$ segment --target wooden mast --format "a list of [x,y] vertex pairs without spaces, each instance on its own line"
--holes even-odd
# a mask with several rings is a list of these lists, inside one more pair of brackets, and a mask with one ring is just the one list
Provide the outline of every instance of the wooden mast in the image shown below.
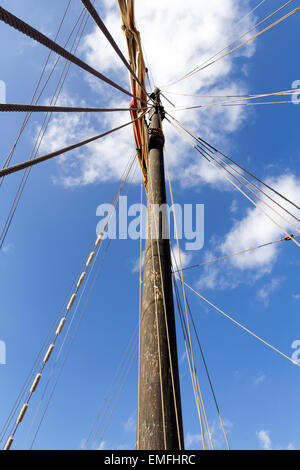
[[145,251],[142,315],[140,329],[139,401],[137,435],[137,443],[136,448],[140,450],[178,450],[184,448],[181,404],[179,380],[176,336],[172,284],[170,245],[169,237],[163,238],[163,225],[167,224],[166,216],[152,209],[166,203],[166,196],[163,153],[164,139],[161,123],[164,115],[160,100],[160,93],[157,88],[153,95],[154,105],[150,113],[151,117],[147,176],[148,180],[147,225],[147,235]]

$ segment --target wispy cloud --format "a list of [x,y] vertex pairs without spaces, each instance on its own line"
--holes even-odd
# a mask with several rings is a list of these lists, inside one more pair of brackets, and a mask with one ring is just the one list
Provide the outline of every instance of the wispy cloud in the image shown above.
[[[221,253],[226,254],[243,250],[260,245],[285,236],[281,229],[270,220],[257,208],[254,207],[247,210],[246,216],[235,222],[232,228],[227,234],[221,246]],[[278,255],[279,244],[275,244],[238,256],[231,259],[231,263],[239,269],[258,269],[262,272],[270,272],[272,266]],[[287,197],[294,201],[300,201],[300,179],[290,173],[271,179],[266,182]],[[266,207],[266,212],[282,225],[284,229],[290,233],[290,228],[287,222],[281,220]],[[280,201],[284,207],[288,204]],[[279,208],[279,212],[283,213]]]
[[[211,425],[211,429],[212,439],[214,446],[215,449],[222,449],[227,448],[226,440],[225,438],[223,429],[219,420],[217,422],[215,419]],[[228,419],[224,418],[223,420],[223,424],[227,438],[229,441],[229,446],[230,444],[230,433],[232,429],[234,426],[233,422]]]
[[202,438],[201,434],[192,434],[188,432],[185,438],[185,444],[187,449],[203,448],[202,447]]
[[266,376],[264,372],[259,372],[256,377],[254,381],[254,385],[257,386],[264,382],[266,378]]
[[136,413],[135,413],[131,415],[124,424],[124,429],[127,431],[132,432],[136,432]]
[[4,253],[8,253],[8,252],[13,250],[15,247],[16,246],[12,243],[8,243],[2,247],[1,251]]
[[[280,252],[281,244],[277,243],[252,251],[247,252],[213,264],[209,264],[203,268],[203,274],[199,281],[199,287],[209,289],[234,289],[242,283],[252,284],[264,275],[271,273]],[[212,240],[211,245],[215,247],[213,251],[207,250],[203,255],[203,261],[208,261],[212,259],[249,249],[285,237],[284,233],[275,223],[269,220],[257,207],[247,209],[240,219],[236,219],[227,233],[222,238]],[[300,201],[300,179],[289,173],[276,178],[267,180],[267,183],[292,200]],[[262,301],[267,305],[269,297],[273,293],[280,283],[280,279],[272,279],[261,288],[258,294],[258,299]],[[267,212],[290,234],[291,228],[287,222],[278,218],[268,208]],[[286,206],[284,202],[280,201],[281,205]]]
[[181,354],[180,359],[179,361],[181,365],[182,364],[186,361],[184,360],[187,360],[187,352],[185,351]]
[[[226,442],[223,430],[221,425],[219,421],[213,421],[210,425],[211,438],[213,443],[214,449],[222,449],[226,448]],[[197,433],[193,434],[188,432],[185,437],[185,444],[187,449],[202,449],[203,447],[202,438],[201,434]],[[229,420],[225,419],[224,418],[223,423],[227,438],[234,424]]]
[[272,450],[272,443],[270,437],[270,432],[266,430],[261,430],[256,433],[260,446],[265,450]]
[[283,450],[281,449],[288,450],[294,450],[296,445],[292,442],[291,442],[285,447],[274,447],[270,436],[270,431],[266,430],[261,430],[257,432],[256,433],[260,447],[265,450]]
[[233,199],[233,200],[230,206],[230,209],[229,209],[232,214],[236,213],[238,210],[238,203],[236,199]]
[[281,283],[282,282],[282,278],[273,278],[266,284],[261,288],[259,290],[257,294],[257,298],[261,301],[262,301],[265,307],[269,306],[269,301],[271,296],[276,290]]

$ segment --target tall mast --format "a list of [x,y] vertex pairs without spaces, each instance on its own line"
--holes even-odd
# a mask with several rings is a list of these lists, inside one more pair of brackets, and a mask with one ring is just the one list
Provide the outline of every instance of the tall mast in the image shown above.
[[169,238],[164,237],[163,228],[167,223],[166,214],[162,216],[159,211],[152,209],[157,208],[166,203],[166,197],[163,150],[164,144],[164,137],[162,129],[163,110],[160,99],[160,92],[157,88],[153,93],[154,105],[150,112],[150,130],[148,164],[147,174],[148,182],[147,217],[147,234],[145,252],[143,294],[142,312],[140,328],[139,399],[136,449],[141,450],[178,450],[184,448],[181,402],[179,381],[176,334],[172,285],[170,246]]

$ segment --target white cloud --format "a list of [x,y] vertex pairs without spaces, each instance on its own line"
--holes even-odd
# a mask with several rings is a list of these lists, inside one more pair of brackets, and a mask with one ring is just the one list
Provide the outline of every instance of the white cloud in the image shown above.
[[[198,287],[204,289],[234,289],[242,283],[252,284],[265,274],[270,274],[282,247],[283,243],[294,243],[289,241],[270,245],[220,261],[203,266],[201,276],[198,283]],[[239,219],[235,219],[231,229],[221,238],[213,238],[210,243],[214,250],[206,250],[203,254],[202,262],[208,261],[259,246],[285,237],[285,233],[275,224],[271,221],[257,208],[253,206],[246,210],[246,214]],[[276,178],[268,179],[267,183],[292,201],[299,203],[300,199],[300,179],[289,173]],[[264,285],[258,293],[258,299],[262,301],[267,305],[269,297],[279,285],[280,279],[274,279]],[[273,215],[269,208],[265,208],[266,212],[272,216],[288,233],[294,233],[296,228],[300,228],[298,223],[284,212],[284,216],[294,224],[295,228],[290,226],[286,221],[282,220],[275,214]],[[280,204],[293,212],[290,204],[280,199]],[[279,197],[272,194],[273,199],[279,202]],[[272,204],[282,214],[283,210]],[[268,194],[272,193],[268,189]]]
[[290,442],[286,448],[286,450],[295,450],[296,448],[294,443],[292,441],[291,444]]
[[202,449],[202,438],[201,434],[192,434],[188,432],[185,438],[185,445],[187,449],[195,449],[194,445],[195,446],[197,446],[197,448],[201,447]]
[[233,212],[233,214],[237,212],[238,208],[238,203],[236,199],[233,199],[232,203],[231,204],[230,209],[229,209],[232,214]]
[[264,303],[265,307],[267,307],[269,303],[270,296],[274,293],[280,284],[282,280],[281,278],[273,278],[261,288],[259,290],[257,294],[258,299]]
[[184,360],[187,360],[187,352],[185,351],[181,354],[180,359],[179,361],[181,365],[182,364],[186,361]]
[[[256,433],[260,446],[265,450],[271,450],[273,449],[273,445],[272,441],[270,437],[270,431],[266,430],[261,430]],[[294,450],[295,446],[293,442],[291,442],[283,449],[288,450]],[[282,450],[282,447],[276,447],[278,448],[274,448],[274,450]]]
[[298,300],[300,299],[300,294],[294,294],[292,295],[293,299]]
[[[221,424],[219,420],[218,421],[214,420],[210,427],[212,438],[213,444],[215,449],[222,449],[227,448],[227,445],[223,430]],[[223,419],[223,424],[229,444],[230,444],[230,440],[229,435],[234,425],[231,421],[227,419]]]
[[270,432],[266,430],[261,430],[256,433],[259,441],[260,446],[265,450],[272,450],[272,443],[270,437]]
[[[125,128],[118,131],[118,158],[116,158],[116,146],[115,133],[104,138],[58,157],[60,176],[55,182],[61,182],[68,187],[79,185],[85,185],[101,181],[108,181],[111,179],[120,178],[131,156],[135,154],[131,133],[131,129]],[[63,114],[56,115],[52,120],[40,148],[41,152],[50,152],[96,135],[107,130],[121,125],[129,121],[126,113],[120,113],[116,116],[110,113],[103,114],[99,117],[91,117],[86,114],[74,114],[72,113],[67,115]],[[66,105],[75,105],[76,99],[65,92],[60,99],[59,104]],[[123,102],[119,102],[118,106],[123,107],[127,107],[129,103]]]
[[[227,447],[222,427],[219,421],[215,421],[210,424],[210,428],[211,436],[213,444],[215,450],[219,449],[223,449]],[[203,448],[202,438],[201,434],[192,434],[188,432],[185,437],[185,444],[187,449],[194,449]],[[233,423],[231,421],[223,419],[223,423],[227,437],[233,427]],[[206,437],[207,444],[209,439],[207,435]]]
[[[285,235],[280,228],[271,221],[260,211],[256,208],[252,208],[247,211],[246,215],[240,220],[235,222],[234,226],[225,237],[224,241],[221,246],[221,253],[226,254],[247,249],[284,237]],[[236,267],[240,269],[253,268],[269,272],[278,254],[279,244],[275,244],[235,257],[231,258],[231,263]],[[300,179],[290,173],[267,181],[267,183],[296,203],[300,201]],[[293,229],[285,221],[280,219],[267,208],[264,209],[289,233],[293,233]],[[284,201],[280,200],[281,205],[291,210],[291,206]],[[287,216],[295,225],[299,228],[299,224]],[[279,197],[272,195],[275,200],[279,201]],[[283,213],[282,209],[274,207]]]
[[15,245],[12,243],[7,243],[7,244],[3,246],[1,250],[3,253],[7,253],[15,248]]
[[[249,8],[249,1],[237,2],[230,0],[223,0],[221,9],[219,0],[212,0],[208,3],[186,0],[184,4],[179,0],[154,0],[150,2],[136,2],[136,17],[138,26],[142,33],[143,44],[154,76],[158,81],[158,85],[168,82],[197,66],[255,23],[253,18],[249,17],[234,30],[233,26]],[[113,135],[69,155],[64,160],[64,164],[59,167],[60,176],[57,180],[68,187],[118,179],[133,150],[132,128],[128,128],[118,132],[118,139]],[[244,56],[246,61],[255,51],[254,43],[240,49],[187,81],[180,82],[174,89],[178,92],[189,90],[189,93],[237,94],[247,92],[247,87],[244,82],[233,80],[230,75],[235,66],[234,58]],[[219,174],[208,166],[196,152],[188,152],[189,147],[166,122],[165,131],[168,143],[167,149],[172,177],[197,182],[203,182],[215,185],[222,189],[227,188]],[[88,115],[79,116],[69,115],[53,119],[43,146],[47,151],[78,140],[83,137],[99,133],[99,121],[102,129],[109,129],[127,121],[130,116],[122,113],[102,116],[98,121]],[[221,107],[175,114],[178,119],[184,118],[185,123],[195,129],[202,128],[202,137],[212,139],[215,144],[226,141],[226,136],[238,129],[245,119],[247,110],[243,107]],[[85,37],[79,52],[89,64],[90,64],[128,88],[128,74],[124,66],[96,26]],[[105,1],[101,11],[101,15],[121,49],[126,53],[125,41],[121,29],[121,21],[116,3]],[[87,78],[95,95],[96,104],[128,106],[129,100],[125,96],[94,79]],[[194,104],[194,98],[176,96],[173,100],[177,106]],[[180,18],[180,28],[176,29],[178,18]]]
[[131,274],[139,273],[140,271],[140,264],[143,269],[144,263],[145,250],[143,250],[142,253],[142,260],[140,260],[140,256],[132,262],[133,266],[131,272],[133,273]]
[[[197,283],[197,287],[200,289],[208,289],[213,290],[218,289],[222,290],[229,289],[235,289],[239,285],[242,280],[246,280],[245,276],[242,278],[238,270],[233,268],[229,261],[220,260],[214,263],[205,265],[201,267],[202,273]],[[219,253],[207,250],[208,251],[204,252],[202,262],[208,262],[214,259],[219,257]]]
[[266,377],[266,376],[264,372],[259,372],[256,377],[254,381],[254,385],[257,386],[264,382]]
[[136,414],[130,416],[129,417],[125,423],[124,424],[124,428],[126,431],[135,432],[136,430]]
[[180,261],[181,259],[181,264],[183,268],[190,264],[193,255],[181,249],[180,250],[180,258],[178,249],[177,244],[172,245],[171,258],[174,271],[175,270],[180,269]]
[[[95,450],[105,450],[109,448],[107,441],[103,440],[102,440],[98,447],[97,444],[93,442],[90,448],[90,449]],[[80,443],[80,450],[87,450],[87,438],[82,438],[81,442]],[[90,444],[89,445],[90,447]]]
[[100,445],[98,446],[97,450],[106,450],[108,449],[108,445],[106,441],[102,440],[104,441],[101,441]]

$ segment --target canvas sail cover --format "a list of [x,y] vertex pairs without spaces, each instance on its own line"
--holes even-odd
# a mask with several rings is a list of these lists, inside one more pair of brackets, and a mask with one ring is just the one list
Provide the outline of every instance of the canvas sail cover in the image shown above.
[[[134,0],[118,0],[119,7],[122,21],[122,29],[124,33],[126,41],[128,53],[128,59],[132,69],[143,86],[144,90],[141,87],[130,74],[130,83],[132,94],[133,94],[144,101],[141,101],[134,98],[130,104],[130,108],[134,108],[130,112],[132,120],[136,119],[143,114],[147,99],[147,96],[145,92],[145,86],[146,68],[142,48],[140,34],[136,28],[135,21],[134,7],[135,3]],[[147,189],[147,175],[148,153],[148,133],[146,123],[144,119],[139,119],[133,123],[133,129],[137,155],[144,177],[145,188]],[[135,107],[137,111],[134,110]]]

